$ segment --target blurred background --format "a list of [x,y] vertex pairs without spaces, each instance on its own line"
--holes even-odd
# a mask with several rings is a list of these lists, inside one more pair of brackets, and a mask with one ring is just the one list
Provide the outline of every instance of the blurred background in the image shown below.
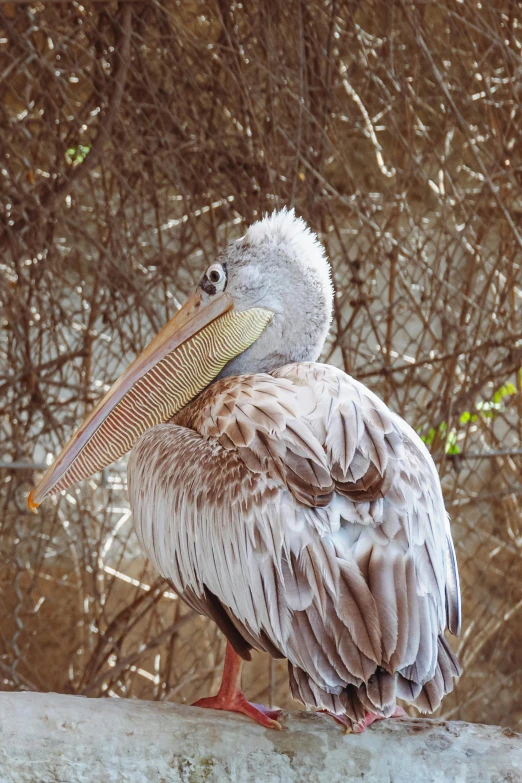
[[[405,0],[244,0],[240,2],[0,0],[0,689],[49,691],[190,702],[213,691],[220,671],[225,643],[213,624],[188,610],[149,566],[138,547],[128,506],[124,461],[30,513],[26,505],[27,492],[99,397],[177,308],[216,253],[264,212],[292,205],[320,235],[331,259],[337,292],[334,324],[323,358],[364,382],[419,431],[432,452],[441,476],[461,570],[464,607],[463,635],[453,641],[465,674],[440,710],[444,717],[522,727],[522,269],[522,6],[512,0],[413,2]],[[260,656],[246,670],[246,692],[252,700],[290,706],[285,664]]]

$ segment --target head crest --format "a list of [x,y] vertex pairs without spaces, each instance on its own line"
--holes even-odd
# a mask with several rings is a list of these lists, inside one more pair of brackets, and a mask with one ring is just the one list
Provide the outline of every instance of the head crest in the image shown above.
[[331,288],[330,266],[326,256],[325,251],[316,234],[312,232],[303,219],[295,215],[295,210],[284,207],[282,209],[265,216],[247,229],[244,241],[253,246],[273,245],[284,246],[285,251],[295,257],[297,261],[309,268],[316,270],[323,282]]

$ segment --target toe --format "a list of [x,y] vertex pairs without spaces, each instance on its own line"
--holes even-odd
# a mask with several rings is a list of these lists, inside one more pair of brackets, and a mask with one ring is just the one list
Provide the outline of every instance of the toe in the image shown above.
[[250,705],[267,717],[274,721],[277,721],[281,715],[283,711],[277,707],[272,709],[260,704],[254,703],[250,703]]
[[337,722],[343,726],[345,730],[345,733],[351,733],[352,728],[350,723],[346,717],[341,714],[337,714],[325,709],[318,709],[317,712],[328,716],[332,718]]
[[204,708],[215,709],[219,709],[219,706],[217,702],[216,697],[206,697],[202,698],[191,704],[193,706]]
[[220,695],[200,699],[192,704],[193,706],[210,709],[214,709],[243,714],[266,728],[281,730],[283,726],[277,721],[283,710],[275,709],[272,710],[262,705],[254,704],[247,701],[242,693],[235,694],[231,697],[224,697]]
[[240,701],[236,706],[235,710],[249,717],[266,728],[282,730],[282,726],[277,719],[281,714],[282,710],[271,710],[263,705],[254,704],[245,700]]

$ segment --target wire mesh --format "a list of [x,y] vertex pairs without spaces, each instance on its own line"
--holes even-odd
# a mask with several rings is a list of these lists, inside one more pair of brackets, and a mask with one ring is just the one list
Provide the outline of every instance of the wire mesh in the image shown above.
[[[519,2],[418,2],[373,0],[261,2],[71,2],[0,2],[0,290],[2,310],[0,400],[0,687],[185,701],[204,694],[214,686],[224,643],[213,625],[184,607],[150,568],[139,550],[128,509],[124,464],[116,465],[31,515],[25,506],[28,489],[109,384],[173,313],[218,250],[266,210],[292,204],[320,234],[331,258],[337,291],[333,329],[323,357],[366,383],[421,433],[438,463],[456,542],[464,596],[464,629],[455,646],[465,667],[460,683],[441,708],[444,716],[516,726],[522,719],[521,647],[522,339],[522,169],[520,135],[522,119],[522,10]],[[260,656],[248,669],[247,693],[254,698],[289,705],[285,668]]]

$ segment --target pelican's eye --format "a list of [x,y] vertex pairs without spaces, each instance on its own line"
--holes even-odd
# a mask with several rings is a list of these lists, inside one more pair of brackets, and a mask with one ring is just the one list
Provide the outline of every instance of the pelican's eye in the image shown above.
[[220,291],[224,290],[227,278],[226,271],[223,265],[218,263],[214,263],[207,269],[206,276],[207,280],[215,287],[216,291]]

